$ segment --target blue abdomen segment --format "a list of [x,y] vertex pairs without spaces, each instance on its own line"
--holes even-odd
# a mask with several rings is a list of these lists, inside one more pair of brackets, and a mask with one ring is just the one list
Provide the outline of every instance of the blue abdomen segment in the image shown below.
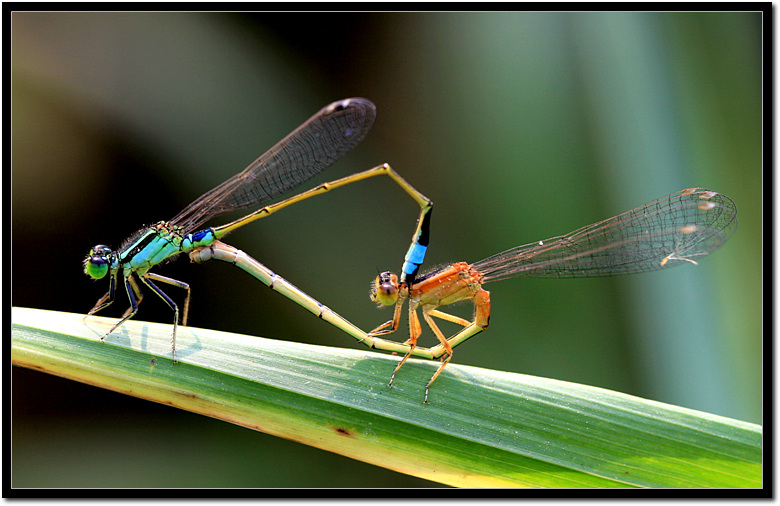
[[415,277],[420,266],[423,262],[428,248],[430,232],[430,223],[432,212],[432,208],[428,208],[427,212],[421,215],[417,232],[412,244],[406,254],[403,263],[400,282],[410,286],[414,283]]
[[423,263],[428,247],[418,243],[413,243],[405,256],[405,261],[403,265],[402,270],[406,277],[410,277],[414,275],[419,267]]
[[181,252],[188,252],[198,248],[208,246],[214,243],[217,239],[212,228],[208,228],[208,229],[190,234],[185,235],[182,239],[181,246]]

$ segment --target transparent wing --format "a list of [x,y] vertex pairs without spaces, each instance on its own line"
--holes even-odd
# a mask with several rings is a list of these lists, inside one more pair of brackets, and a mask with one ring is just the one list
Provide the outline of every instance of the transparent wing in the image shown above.
[[361,142],[373,125],[377,110],[372,102],[363,98],[351,98],[332,103],[321,110],[267,151],[245,169],[195,200],[170,221],[170,225],[179,227],[186,233],[192,231],[214,216],[231,211],[267,202],[310,179],[337,161]]
[[505,279],[518,276],[561,278],[609,276],[653,271],[685,263],[696,263],[697,259],[717,250],[737,229],[736,206],[727,196],[705,189],[692,188],[677,192],[603,221],[578,229],[570,234],[516,247],[475,263],[474,267],[484,275],[483,282]]

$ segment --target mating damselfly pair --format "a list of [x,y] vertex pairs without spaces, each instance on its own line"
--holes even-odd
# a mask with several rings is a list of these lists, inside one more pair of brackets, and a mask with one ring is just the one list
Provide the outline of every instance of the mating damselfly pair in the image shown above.
[[[88,313],[88,317],[113,303],[121,284],[131,304],[120,320],[100,339],[104,339],[136,313],[143,295],[139,281],[159,296],[174,312],[172,352],[175,363],[179,307],[156,283],[164,283],[187,290],[181,323],[187,324],[190,290],[189,284],[150,272],[153,266],[185,252],[195,264],[217,259],[233,264],[371,348],[405,354],[391,374],[389,386],[409,356],[441,360],[441,364],[425,387],[424,403],[428,402],[429,388],[453,357],[453,348],[488,327],[491,299],[482,284],[519,276],[561,278],[608,276],[653,271],[692,262],[720,247],[737,228],[736,207],[732,200],[717,192],[696,188],[682,190],[566,235],[515,247],[474,263],[459,262],[418,276],[428,246],[432,202],[386,164],[321,185],[277,203],[268,203],[325,170],[361,142],[375,122],[375,104],[364,98],[348,98],[326,106],[235,176],[195,200],[173,219],[142,228],[115,251],[104,245],[94,246],[84,261],[84,271],[95,280],[109,276],[109,290]],[[387,175],[409,195],[421,209],[399,276],[384,271],[372,283],[371,299],[378,304],[394,306],[393,318],[367,333],[240,250],[220,241],[227,233],[305,199],[378,175]],[[198,230],[209,220],[221,214],[252,206],[264,207],[225,225]],[[472,300],[476,313],[471,321],[441,311],[437,308],[464,300]],[[404,343],[382,338],[398,329],[404,304],[408,300],[410,336]],[[417,309],[440,343],[430,349],[416,345],[422,331]],[[449,321],[464,328],[447,338],[432,318]]]

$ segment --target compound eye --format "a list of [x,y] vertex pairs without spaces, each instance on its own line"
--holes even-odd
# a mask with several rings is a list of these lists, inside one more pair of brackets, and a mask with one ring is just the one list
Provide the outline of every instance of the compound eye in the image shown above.
[[106,276],[109,270],[110,265],[109,258],[111,251],[106,245],[99,245],[92,248],[88,256],[84,261],[84,272],[93,279],[100,279]]
[[102,256],[107,256],[111,253],[111,249],[108,246],[104,245],[95,245],[91,250],[89,256],[101,255]]
[[378,303],[387,306],[395,304],[398,300],[399,290],[398,279],[396,275],[386,271],[378,275],[371,285],[371,291],[370,295],[372,302]]

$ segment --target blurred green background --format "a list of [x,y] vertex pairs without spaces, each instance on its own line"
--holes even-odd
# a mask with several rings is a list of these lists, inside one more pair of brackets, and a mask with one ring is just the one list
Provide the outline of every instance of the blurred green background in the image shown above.
[[[475,261],[514,246],[562,234],[689,186],[706,187],[729,195],[738,205],[740,226],[731,241],[699,265],[622,278],[565,280],[515,279],[489,285],[493,303],[490,329],[457,349],[453,362],[583,383],[762,424],[763,379],[762,358],[763,179],[762,164],[762,17],[760,13],[381,13],[209,14],[187,13],[13,13],[13,33],[13,305],[85,313],[107,289],[107,282],[90,282],[80,263],[93,244],[118,245],[142,225],[170,218],[199,195],[240,170],[324,105],[349,96],[368,97],[378,105],[378,122],[361,146],[306,187],[387,162],[436,203],[427,266],[463,260]],[[27,370],[13,368],[13,487],[408,487],[434,484],[207,418]],[[391,317],[368,302],[368,284],[379,269],[399,269],[418,213],[415,204],[387,179],[375,179],[319,197],[237,231],[228,240],[366,330]],[[182,258],[157,270],[193,287],[190,325],[338,347],[362,346],[227,263],[192,265]],[[168,323],[172,314],[150,293],[136,318]],[[103,315],[119,316],[127,304],[121,299]],[[468,317],[472,309],[465,303],[456,310]]]

